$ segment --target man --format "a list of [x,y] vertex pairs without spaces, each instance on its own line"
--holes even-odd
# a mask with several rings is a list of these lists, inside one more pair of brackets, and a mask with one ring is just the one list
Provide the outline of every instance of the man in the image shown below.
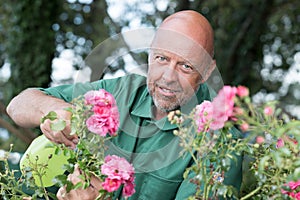
[[[189,113],[195,106],[205,100],[211,100],[211,95],[205,82],[215,67],[215,62],[212,58],[214,53],[213,42],[213,31],[208,21],[201,15],[194,11],[182,11],[174,14],[165,19],[158,29],[151,45],[148,59],[149,67],[147,78],[134,74],[115,79],[97,81],[93,83],[44,89],[27,89],[14,98],[8,106],[7,111],[13,120],[22,127],[34,127],[39,125],[44,135],[53,142],[63,143],[71,148],[75,148],[77,141],[76,135],[69,135],[71,129],[68,127],[61,131],[55,132],[50,129],[50,122],[46,120],[42,125],[39,120],[50,111],[55,111],[59,117],[68,120],[70,119],[70,113],[64,110],[72,99],[72,91],[76,90],[79,94],[91,89],[103,88],[115,96],[120,113],[120,129],[117,137],[113,139],[109,147],[109,151],[127,158],[134,165],[136,172],[135,182],[136,186],[136,193],[129,199],[184,199],[195,193],[195,186],[182,178],[186,168],[192,164],[189,155],[183,158],[179,156],[180,151],[178,138],[172,134],[177,127],[169,123],[166,117],[170,111],[178,109],[185,113]],[[73,190],[64,196],[64,189],[60,188],[57,197],[67,199],[94,199],[100,184],[94,179],[91,186],[85,190]],[[237,164],[233,166],[229,172],[230,176],[224,178],[226,183],[239,188],[241,181],[241,162],[239,158]],[[120,191],[115,193],[114,198],[121,198]],[[71,180],[77,182],[76,176],[71,175]]]

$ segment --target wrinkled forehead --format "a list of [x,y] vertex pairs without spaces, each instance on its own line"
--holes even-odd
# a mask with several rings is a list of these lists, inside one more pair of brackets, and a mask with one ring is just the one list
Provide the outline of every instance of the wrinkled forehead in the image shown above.
[[212,59],[210,55],[201,44],[201,41],[198,41],[198,42],[187,36],[175,31],[164,29],[158,29],[156,33],[150,48],[150,50],[163,52],[163,51],[175,54],[176,55],[191,63],[195,66],[206,66],[211,63],[213,59]]

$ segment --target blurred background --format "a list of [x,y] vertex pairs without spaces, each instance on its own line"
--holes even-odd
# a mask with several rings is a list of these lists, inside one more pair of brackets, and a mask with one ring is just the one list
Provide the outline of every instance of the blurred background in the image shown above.
[[[74,82],[74,73],[81,68],[80,64],[98,44],[118,33],[143,27],[157,27],[165,17],[179,10],[191,9],[202,13],[211,23],[215,31],[215,57],[219,71],[225,84],[236,85],[244,85],[250,88],[251,95],[256,103],[264,101],[279,100],[281,108],[295,118],[300,119],[300,0],[152,0],[36,0],[0,0],[0,143],[0,155],[9,149],[10,144],[14,144],[13,151],[24,152],[32,140],[40,133],[38,129],[26,129],[19,127],[10,120],[5,109],[10,100],[22,90],[29,87],[44,87]],[[105,70],[105,76],[122,75],[127,73],[126,66],[128,61],[137,65],[146,63],[147,57],[146,52],[131,52],[129,57],[119,59],[112,64],[107,58],[96,63],[100,66],[108,66]],[[104,50],[103,55],[107,55]]]

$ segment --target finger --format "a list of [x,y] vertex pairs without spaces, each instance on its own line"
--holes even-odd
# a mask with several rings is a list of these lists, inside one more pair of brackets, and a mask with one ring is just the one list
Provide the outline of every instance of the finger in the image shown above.
[[[40,125],[40,128],[43,133],[50,141],[60,144],[64,144],[69,147],[74,148],[75,148],[77,143],[76,144],[73,140],[75,139],[68,139],[62,131],[53,131],[51,128],[51,122],[48,118],[45,122]],[[73,138],[75,137],[77,136],[73,136]]]
[[54,131],[52,131],[50,126],[51,122],[48,118],[47,120],[44,121],[44,123],[40,124],[40,129],[45,136],[51,141],[55,142],[55,137],[54,139],[52,132]]
[[74,137],[68,138],[65,133],[61,131],[59,132],[53,132],[54,137],[57,138],[57,142],[59,142],[65,144],[67,146],[72,148],[73,149],[75,148],[78,142],[78,141],[77,137]]
[[75,164],[73,173],[68,175],[68,178],[67,179],[75,185],[76,184],[80,182],[84,182],[83,181],[80,177],[82,174],[82,173],[78,165],[79,164]]
[[81,175],[75,174],[69,174],[67,179],[75,185],[80,182],[84,182],[83,181],[79,176]]
[[102,183],[98,177],[94,176],[92,176],[91,179],[90,186],[93,187],[96,191],[100,191],[98,190],[102,189]]
[[58,191],[56,195],[58,199],[59,200],[75,200],[79,199],[86,200],[93,200],[97,198],[99,194],[99,192],[93,188],[91,187],[89,187],[85,189],[76,189],[72,190],[67,193],[66,188],[67,187],[61,187]]
[[59,189],[56,195],[56,196],[58,199],[59,200],[63,200],[65,198],[66,194],[66,187],[63,187],[59,188]]

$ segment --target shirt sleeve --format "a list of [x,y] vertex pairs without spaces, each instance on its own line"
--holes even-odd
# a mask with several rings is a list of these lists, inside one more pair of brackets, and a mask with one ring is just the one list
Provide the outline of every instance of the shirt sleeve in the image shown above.
[[98,82],[88,83],[80,83],[64,85],[54,87],[44,88],[37,88],[46,94],[49,95],[62,99],[67,102],[71,102],[72,100],[73,99],[85,93],[90,90],[95,90],[101,88],[101,81],[96,81]]
[[130,90],[138,85],[142,85],[145,81],[145,77],[133,74],[125,76],[111,79],[104,79],[93,82],[79,83],[72,84],[46,88],[37,88],[42,91],[46,94],[62,99],[67,102],[71,102],[72,100],[73,99],[81,95],[84,95],[87,91],[94,90],[104,89],[114,95],[116,93],[120,93],[120,91],[125,90]]

